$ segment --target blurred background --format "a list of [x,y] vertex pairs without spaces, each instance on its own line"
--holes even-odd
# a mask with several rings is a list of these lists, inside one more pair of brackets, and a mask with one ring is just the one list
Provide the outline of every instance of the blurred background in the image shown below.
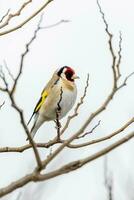
[[[53,0],[44,11],[42,26],[46,26],[57,23],[61,20],[69,20],[69,22],[61,24],[51,28],[40,30],[35,41],[31,44],[29,53],[25,57],[23,72],[22,76],[18,84],[15,97],[18,104],[24,111],[26,121],[28,121],[39,98],[42,90],[53,73],[58,68],[67,65],[75,69],[76,73],[81,77],[77,82],[78,92],[77,102],[81,96],[82,96],[88,72],[90,75],[90,84],[84,105],[81,107],[79,116],[73,121],[63,137],[66,138],[71,134],[78,130],[89,115],[101,105],[111,90],[112,84],[112,74],[111,67],[112,59],[109,51],[108,42],[108,38],[105,32],[105,27],[102,18],[95,0],[61,0]],[[98,159],[76,171],[41,183],[31,183],[2,198],[4,200],[22,200],[26,199],[33,200],[52,200],[69,199],[86,200],[90,199],[95,200],[109,200],[108,191],[105,183],[107,178],[111,180],[113,200],[134,200],[134,159],[133,154],[134,150],[133,139],[132,140],[113,151],[106,156]],[[134,14],[134,2],[130,0],[118,1],[114,0],[110,1],[104,0],[99,0],[110,29],[114,36],[113,38],[115,53],[118,53],[119,35],[119,31],[121,31],[123,40],[122,44],[121,81],[134,70],[134,62],[133,58],[134,46],[134,30],[133,26]],[[102,124],[92,134],[82,141],[97,138],[108,134],[117,129],[130,119],[134,114],[134,97],[133,93],[134,81],[134,77],[130,77],[127,86],[119,91],[106,110],[97,117],[90,125],[87,129],[87,132],[91,130],[100,119]],[[20,62],[21,55],[25,50],[25,46],[32,36],[36,28],[40,18],[40,13],[22,28],[9,34],[0,37],[0,65],[4,65],[4,60],[14,76],[17,74]],[[21,126],[18,114],[11,107],[10,102],[6,94],[0,92],[0,104],[5,100],[5,104],[0,111],[0,146],[21,146],[26,144],[26,136]],[[22,153],[0,153],[0,187],[3,187],[32,171],[36,164],[32,150],[28,150]],[[133,130],[131,126],[119,136],[109,141],[93,145],[80,149],[66,149],[53,161],[48,170],[54,169],[70,161],[82,158],[94,153]],[[52,138],[56,135],[56,130],[52,121],[43,125],[38,132],[35,138],[35,142],[45,142]],[[8,26],[10,28],[15,26],[21,22],[43,4],[44,0],[34,0],[25,10],[21,16],[14,18]],[[0,6],[1,10],[0,14],[0,18],[4,15],[9,7],[13,13],[21,6],[24,1],[17,0],[14,2],[6,0],[0,0]],[[41,158],[45,157],[50,153],[50,149],[40,149]],[[67,119],[63,119],[60,123],[64,124]],[[7,76],[10,85],[12,80]]]

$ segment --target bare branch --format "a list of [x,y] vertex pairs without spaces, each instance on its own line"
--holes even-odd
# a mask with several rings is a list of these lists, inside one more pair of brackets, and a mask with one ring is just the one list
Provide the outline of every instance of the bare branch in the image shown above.
[[23,186],[32,181],[34,182],[41,181],[45,181],[58,176],[64,174],[71,172],[78,169],[94,160],[95,160],[100,157],[110,152],[114,149],[118,147],[124,143],[128,141],[134,137],[134,132],[131,132],[126,136],[110,145],[108,147],[104,148],[96,153],[87,157],[83,159],[77,160],[69,163],[51,172],[44,174],[40,174],[35,170],[34,172],[27,175],[17,181],[14,182],[8,185],[8,186],[1,189],[0,190],[0,197],[2,197],[19,188]]
[[[31,148],[32,148],[32,145],[30,144],[26,144],[26,145],[19,147],[0,147],[0,153],[2,153],[9,152],[7,153],[11,152],[15,152],[22,153],[22,152]],[[47,143],[36,143],[36,147],[43,148],[48,148],[54,145],[54,144],[61,143],[62,143],[61,139],[59,142],[58,140],[53,143],[51,143],[51,141]]]
[[37,15],[44,9],[46,8],[48,4],[52,2],[54,0],[48,0],[48,1],[44,3],[41,7],[30,16],[25,20],[18,25],[13,28],[10,29],[2,32],[0,32],[0,36],[10,33],[19,29],[22,27],[31,20]]
[[4,14],[0,21],[1,24],[3,21],[8,15],[10,11],[10,9],[8,9],[6,13],[5,12],[5,16]]
[[117,78],[118,80],[121,76],[120,69],[120,67],[122,56],[121,54],[122,50],[122,33],[120,32],[119,40],[119,44],[118,57],[117,66],[116,64],[117,72]]
[[[89,85],[89,73],[87,76],[86,85],[84,89],[84,91],[83,95],[80,99],[80,103],[79,101],[75,109],[74,110],[74,114],[68,117],[68,118],[65,125],[61,131],[60,130],[60,134],[61,136],[68,127],[70,123],[71,119],[72,119],[78,115],[78,111],[80,107],[84,102],[84,100],[87,94],[87,90]],[[41,147],[49,148],[49,147],[54,145],[58,143],[63,143],[64,141],[60,139],[61,140],[57,140],[57,137],[53,138],[55,139],[49,141],[48,143],[44,143],[36,144],[37,146],[43,148]],[[29,148],[30,148],[30,146],[26,147],[28,146],[24,146],[17,152],[21,152]],[[13,150],[15,149],[10,149],[12,153],[12,150],[15,151]],[[16,152],[16,147],[15,150]]]
[[59,25],[63,23],[67,23],[71,21],[70,20],[66,20],[64,19],[62,20],[61,20],[53,24],[47,26],[43,26],[39,28],[41,29],[45,29],[52,28]]
[[19,180],[12,183],[8,186],[4,188],[0,189],[0,197],[2,197],[17,189],[18,188],[19,188],[25,185],[31,181],[32,181],[33,176],[34,178],[34,173],[32,174],[26,175],[26,176],[20,179]]
[[117,130],[111,133],[106,136],[93,140],[91,140],[91,141],[80,144],[69,144],[68,147],[73,148],[79,148],[87,146],[98,143],[108,140],[114,137],[115,136],[116,136],[122,132],[132,124],[134,123],[134,117],[130,119],[130,120]]
[[67,120],[65,124],[65,125],[61,131],[61,136],[63,134],[68,127],[72,119],[76,117],[77,115],[78,117],[78,112],[80,107],[84,102],[84,100],[87,94],[87,90],[89,86],[89,74],[87,74],[86,86],[85,86],[83,95],[80,99],[80,100],[77,104],[74,110],[74,113],[72,115],[68,116]]
[[2,108],[5,103],[5,100],[0,106],[0,110]]
[[0,86],[0,91],[5,92],[7,91],[7,89]]
[[4,59],[4,65],[9,75],[13,82],[15,81],[15,79],[13,75],[7,65],[6,61]]
[[99,126],[101,121],[99,120],[97,124],[88,132],[87,132],[82,135],[77,137],[76,139],[84,138],[85,136],[89,135],[94,132],[95,129]]
[[104,176],[105,186],[107,190],[108,198],[108,200],[113,200],[113,178],[111,173],[109,173],[108,164],[107,156],[105,156],[104,161]]
[[5,86],[5,88],[1,88],[1,91],[7,92],[9,89],[8,83],[6,79],[5,74],[3,71],[2,66],[0,68],[0,77],[3,82]]
[[127,82],[130,77],[134,75],[134,72],[130,73],[124,80],[123,82],[119,87],[118,85],[118,90],[122,88],[127,85]]
[[[21,59],[18,75],[14,79],[14,83],[11,90],[9,90],[8,84],[4,73],[1,67],[0,75],[1,79],[2,79],[5,86],[5,91],[8,95],[11,102],[12,107],[16,110],[19,115],[21,123],[22,126],[26,134],[33,149],[34,154],[36,159],[37,165],[38,165],[37,170],[40,170],[42,168],[42,164],[39,154],[38,150],[35,143],[34,142],[30,134],[27,126],[25,122],[23,111],[20,109],[15,100],[14,96],[14,92],[16,88],[18,81],[22,73],[23,65],[25,56],[26,56],[29,51],[29,47],[32,43],[36,37],[36,35],[39,29],[38,28],[40,25],[42,18],[41,18],[38,25],[36,30],[35,31],[33,36],[30,40],[26,45],[26,49],[24,53],[21,55]],[[10,71],[9,72],[11,75]]]
[[109,38],[108,42],[109,44],[109,48],[112,58],[112,64],[113,80],[113,87],[110,93],[107,97],[103,104],[94,112],[92,113],[91,114],[87,119],[83,125],[80,129],[75,135],[74,133],[74,138],[71,140],[74,140],[76,135],[76,137],[77,137],[81,135],[85,130],[91,121],[98,115],[103,111],[106,109],[110,102],[112,100],[116,93],[120,88],[117,87],[117,83],[118,79],[117,80],[116,64],[116,57],[114,53],[112,41],[112,35],[109,31],[109,28],[107,23],[105,17],[104,13],[103,13],[101,8],[99,2],[97,1],[98,6],[101,14],[102,16],[103,21],[105,25],[105,29],[107,34],[108,34]]
[[[110,134],[107,134],[107,136],[101,138],[95,139],[97,140],[92,140],[88,142],[80,144],[72,144],[66,145],[70,148],[79,148],[83,147],[97,143],[102,142],[106,140],[110,139],[115,136],[122,132],[132,124],[134,123],[134,118],[133,118],[130,120],[122,126],[122,127]],[[1,147],[0,149],[0,153],[9,152],[18,152],[20,153],[26,150],[27,150],[32,147],[31,144],[26,144],[28,145],[25,145],[21,147]],[[47,143],[36,143],[36,146],[42,148],[49,148],[49,147],[54,145],[54,144],[66,142],[61,140],[59,141],[54,141],[52,140]],[[53,141],[53,144],[52,142]]]
[[[82,127],[82,128],[67,140],[66,140],[61,144],[62,145],[58,147],[51,155],[51,156],[42,162],[42,167],[44,168],[59,154],[67,145],[68,147],[68,143],[69,144],[76,138],[81,134],[81,130],[83,129],[84,131],[84,127],[83,126],[85,126],[84,124]],[[87,92],[87,89],[88,85],[87,85],[86,90]],[[88,80],[87,78],[87,82],[88,84]]]
[[33,35],[29,41],[25,46],[25,50],[23,54],[21,56],[20,64],[18,74],[14,80],[14,82],[11,92],[11,94],[12,96],[15,90],[20,77],[22,73],[24,62],[25,56],[28,54],[29,50],[30,47],[34,40],[36,39],[38,31],[40,30],[40,25],[42,21],[43,16],[41,15],[40,19],[37,26],[36,30],[35,30]]
[[[92,140],[88,142],[80,144],[72,144],[66,145],[70,148],[79,148],[94,144],[108,140],[122,132],[132,124],[134,123],[134,118],[133,118],[130,120],[122,126],[122,127],[110,134],[107,134],[107,136],[101,138],[95,139],[97,140]],[[20,153],[26,150],[27,150],[32,147],[31,144],[26,144],[28,145],[25,145],[21,147],[1,147],[0,149],[0,153],[9,152],[18,152]],[[53,141],[53,140],[46,143],[36,143],[36,147],[44,148],[48,148],[58,143],[62,143],[66,141],[59,140],[61,141]]]
[[71,171],[75,170],[92,161],[95,160],[100,157],[108,153],[114,149],[118,147],[124,143],[128,141],[134,137],[134,132],[129,133],[127,136],[125,136],[121,139],[115,142],[107,147],[104,148],[96,153],[85,158],[80,160],[74,161],[54,171],[44,175],[38,175],[43,177],[41,178],[44,180],[45,180],[49,178],[52,178],[58,175],[59,175],[70,172]]
[[[38,23],[36,30],[35,30],[33,35],[29,42],[25,45],[25,50],[23,54],[22,53],[21,58],[18,74],[17,76],[14,80],[14,84],[12,88],[11,93],[13,94],[16,88],[17,83],[22,73],[22,71],[24,63],[25,56],[28,54],[29,50],[30,47],[33,42],[37,37],[37,32],[38,34],[39,30],[48,28],[50,27],[51,28],[52,27],[56,26],[56,24],[52,24],[51,27],[49,26],[49,27],[43,27],[40,26],[43,19],[43,14],[42,14]],[[64,22],[67,20],[63,20],[57,23],[58,26],[59,24]]]
[[56,118],[55,123],[56,121],[57,135],[57,140],[60,140],[60,131],[61,125],[59,120],[61,112],[61,108],[60,104],[62,100],[63,90],[61,86],[60,91],[60,96],[59,100],[57,104],[56,113]]
[[57,109],[60,113],[61,110],[61,108],[60,104],[62,100],[63,90],[61,86],[60,93],[60,98],[57,104]]
[[100,14],[102,15],[102,19],[104,23],[105,27],[105,30],[107,34],[109,37],[108,44],[109,42],[109,48],[112,58],[112,66],[113,74],[114,82],[113,89],[114,91],[117,87],[117,77],[115,63],[116,65],[116,58],[113,47],[112,41],[113,37],[112,33],[110,33],[108,24],[105,18],[105,16],[104,12],[103,12],[98,0],[97,0],[97,4],[99,8]]
[[[19,152],[20,153],[26,150],[27,150],[32,147],[31,144],[29,144],[19,147],[1,147],[0,149],[0,153],[7,152]],[[51,140],[47,143],[36,143],[36,147],[44,148],[48,148],[58,143],[62,143],[66,141],[60,139],[60,141],[56,139]],[[68,145],[68,147],[73,148],[75,148],[73,144],[69,144],[71,145]]]
[[[22,12],[27,5],[33,1],[31,0],[29,0],[23,4],[22,5],[18,11],[13,14],[9,14],[8,16],[9,11],[9,9],[6,15],[7,16],[8,15],[7,19],[6,20],[1,26],[0,24],[0,29],[1,29],[8,25],[11,20],[12,19],[17,16],[20,16]],[[4,16],[4,18],[5,18],[5,17]]]
[[16,110],[19,115],[21,122],[21,124],[24,130],[31,145],[33,149],[34,154],[37,162],[38,167],[37,168],[39,171],[42,167],[42,164],[39,154],[38,150],[35,143],[34,142],[29,131],[25,121],[24,119],[24,115],[22,110],[18,107],[13,96],[12,97],[11,93],[8,92],[8,94],[12,104],[12,107]]
[[[26,123],[25,122],[23,112],[17,105],[14,98],[14,92],[16,88],[18,81],[22,73],[22,71],[24,63],[24,59],[28,52],[29,52],[29,48],[32,43],[36,38],[37,36],[37,32],[43,27],[40,27],[41,21],[42,23],[43,15],[41,15],[41,17],[33,36],[30,40],[26,45],[26,49],[22,55],[21,56],[21,61],[20,63],[18,75],[17,74],[16,78],[12,77],[12,75],[8,67],[6,65],[6,68],[10,76],[14,79],[14,83],[12,88],[11,91],[9,91],[7,82],[6,81],[5,76],[2,71],[2,78],[5,84],[6,84],[6,88],[0,88],[1,90],[7,92],[12,103],[12,107],[17,111],[20,117],[21,121],[21,123],[29,139],[30,143],[29,145],[25,145],[24,147],[18,149],[14,148],[7,148],[9,147],[3,148],[1,149],[3,153],[6,150],[4,149],[11,151],[9,152],[13,152],[14,150],[19,152],[19,151],[21,152],[28,148],[33,148],[38,165],[37,170],[40,170],[42,166],[42,165],[38,151],[36,147],[36,145],[32,139],[27,127]],[[54,143],[58,143],[55,141],[50,144]],[[55,24],[54,26],[56,26]]]
[[[101,15],[102,17],[103,23],[104,21],[105,29],[106,32],[109,36],[109,38],[112,38],[112,35],[109,30],[109,26],[105,18],[105,16],[104,12],[103,12],[99,2],[99,0],[96,1]],[[112,47],[111,50],[113,49]],[[113,55],[114,57],[114,52]]]

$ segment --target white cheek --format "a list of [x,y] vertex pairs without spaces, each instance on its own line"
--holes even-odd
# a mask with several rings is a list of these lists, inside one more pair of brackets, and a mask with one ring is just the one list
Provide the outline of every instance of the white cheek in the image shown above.
[[66,79],[66,76],[63,72],[61,76],[63,79]]

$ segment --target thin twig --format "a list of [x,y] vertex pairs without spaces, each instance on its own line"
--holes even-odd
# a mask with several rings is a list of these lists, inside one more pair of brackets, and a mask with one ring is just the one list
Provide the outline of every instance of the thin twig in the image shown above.
[[[19,69],[17,77],[14,79],[14,85],[13,85],[11,93],[14,93],[14,91],[16,88],[17,83],[22,73],[22,71],[24,63],[25,56],[28,54],[29,50],[30,47],[33,42],[37,37],[37,33],[42,29],[49,28],[47,27],[42,27],[40,26],[43,19],[43,13],[40,17],[40,19],[37,25],[37,26],[36,30],[35,30],[33,35],[29,42],[24,46],[26,47],[24,52],[21,56],[20,66]],[[56,25],[56,24],[52,24],[51,27],[57,26]],[[58,26],[61,22],[57,24]],[[64,21],[66,21],[65,19]]]
[[15,79],[13,75],[7,65],[6,61],[4,59],[4,65],[9,75],[13,82],[15,81]]
[[82,135],[77,137],[76,139],[84,138],[85,136],[89,135],[94,132],[95,129],[99,126],[101,121],[99,120],[97,124],[88,132],[87,132]]
[[109,44],[109,48],[112,58],[112,66],[114,81],[113,89],[114,91],[117,87],[117,79],[116,68],[115,63],[116,65],[116,56],[114,52],[112,41],[113,37],[113,35],[114,34],[110,33],[109,28],[109,26],[105,18],[105,16],[104,12],[103,12],[101,7],[99,1],[97,0],[97,4],[101,15],[102,15],[102,19],[104,23],[105,27],[105,30],[109,38],[108,42]]
[[77,115],[78,117],[78,112],[80,107],[84,102],[84,100],[87,94],[87,90],[89,86],[89,74],[87,74],[87,78],[86,83],[82,97],[81,97],[79,102],[77,104],[74,110],[74,113],[72,115],[68,116],[67,120],[62,130],[61,131],[61,136],[63,134],[68,127],[72,119],[76,117]]
[[[26,144],[26,145],[18,147],[0,147],[0,153],[5,153],[5,152],[9,153],[10,151],[10,153],[15,152],[21,153],[33,147],[32,146],[31,144]],[[35,147],[42,148],[48,148],[54,145],[59,143],[63,143],[62,140],[58,141],[57,139],[57,141],[53,143],[47,142],[49,143],[38,143],[34,144],[37,146]]]
[[21,123],[22,126],[24,130],[31,145],[34,153],[37,164],[37,169],[38,171],[42,169],[42,164],[38,150],[34,141],[32,138],[32,137],[29,131],[26,123],[24,119],[24,115],[22,110],[18,107],[13,96],[12,97],[11,93],[8,92],[9,98],[10,98],[12,107],[16,110],[19,115]]
[[[133,118],[130,120],[117,130],[109,134],[106,134],[107,136],[101,138],[95,139],[97,140],[92,140],[88,142],[80,144],[72,144],[66,145],[70,148],[79,148],[94,144],[108,140],[121,133],[122,132],[132,124],[134,123],[134,118]],[[0,153],[11,152],[16,152],[21,153],[26,150],[27,150],[32,147],[31,144],[29,144],[19,147],[1,147],[0,149]],[[42,148],[48,148],[58,143],[62,143],[66,141],[62,140],[58,141],[53,141],[53,140],[46,143],[36,143],[36,146]]]
[[33,35],[29,41],[25,46],[25,50],[23,54],[21,56],[20,64],[18,74],[14,80],[14,82],[11,92],[11,94],[13,94],[15,90],[20,77],[22,73],[24,62],[24,60],[26,56],[29,52],[29,49],[34,40],[36,39],[38,31],[40,30],[40,25],[42,21],[43,17],[42,15],[41,15],[40,19],[37,25],[37,28],[35,30]]
[[37,10],[30,16],[18,25],[13,28],[6,30],[2,32],[0,32],[0,36],[10,33],[17,30],[21,28],[31,20],[37,15],[44,9],[48,6],[46,5],[48,5],[54,0],[49,0],[46,2]]
[[[20,16],[22,12],[27,5],[33,1],[31,0],[29,0],[23,4],[22,5],[18,11],[13,14],[9,14],[9,16],[7,13],[6,16],[8,15],[8,16],[5,22],[1,25],[0,24],[0,29],[1,29],[8,25],[11,20],[12,19],[17,16]],[[8,12],[9,13],[9,9]]]
[[106,136],[96,139],[83,143],[79,144],[73,144],[67,145],[71,148],[79,148],[91,145],[102,142],[106,141],[116,136],[122,132],[132,124],[134,123],[134,117],[132,118],[126,123],[121,127],[115,131],[106,135]]
[[41,15],[41,17],[33,36],[30,40],[26,45],[26,48],[24,52],[21,56],[21,60],[19,68],[18,75],[14,79],[14,83],[12,88],[11,91],[9,91],[7,82],[6,81],[4,74],[2,74],[2,77],[4,81],[7,86],[5,90],[1,90],[4,91],[6,91],[8,94],[12,103],[12,105],[16,110],[18,113],[20,117],[21,121],[21,123],[28,137],[31,144],[32,149],[33,148],[38,165],[37,170],[40,170],[42,167],[42,165],[38,151],[36,147],[36,145],[32,139],[27,127],[24,119],[23,112],[17,105],[14,98],[14,93],[18,82],[22,73],[23,65],[24,65],[24,61],[25,57],[29,51],[29,48],[32,43],[36,38],[37,36],[37,32],[41,29],[40,25],[42,21],[43,17],[43,15]]
[[[62,145],[58,147],[52,154],[49,158],[50,159],[47,159],[42,162],[43,168],[44,168],[58,155],[65,147],[69,146],[72,141],[76,139],[80,134],[81,136],[81,134],[85,129],[88,125],[89,123],[89,119],[88,119],[79,130],[68,139],[63,142],[63,144],[60,144]],[[133,137],[133,133],[130,137],[132,138]]]
[[10,9],[7,10],[7,11],[2,17],[0,21],[1,24],[3,21],[8,15],[10,11]]
[[[68,147],[71,148],[79,148],[94,144],[108,140],[122,132],[127,128],[133,123],[134,123],[134,118],[133,118],[130,120],[117,130],[109,134],[107,134],[107,136],[94,140],[92,140],[88,142],[80,144],[69,144]],[[32,147],[30,144],[26,144],[28,145],[25,145],[21,147],[1,147],[0,149],[0,153],[7,152],[18,152],[20,153],[26,150],[27,150]],[[58,141],[55,141],[53,144],[51,141],[47,143],[37,143],[36,146],[42,148],[48,148],[53,145],[58,143],[62,143],[65,141],[61,141],[62,140]]]
[[119,87],[118,85],[118,90],[122,88],[127,85],[127,82],[130,77],[134,75],[134,72],[130,73],[124,80],[123,82]]
[[0,106],[0,110],[2,108],[5,103],[5,100]]
[[122,54],[122,34],[120,31],[119,40],[119,44],[118,57],[117,66],[116,64],[117,72],[117,79],[119,79],[121,77],[120,68],[121,61],[122,57],[121,52]]
[[59,100],[57,104],[56,113],[56,118],[55,123],[56,121],[57,135],[57,140],[60,140],[60,131],[61,125],[59,120],[61,112],[61,107],[60,102],[61,104],[63,94],[63,90],[61,86],[60,91],[60,96]]
[[42,164],[38,150],[35,143],[34,142],[30,134],[27,126],[24,119],[24,115],[22,110],[20,109],[15,100],[14,95],[15,90],[17,86],[17,84],[19,80],[22,73],[23,65],[25,57],[29,51],[29,48],[32,43],[36,37],[37,31],[38,33],[38,28],[40,25],[42,18],[41,18],[39,22],[36,30],[35,31],[33,36],[27,44],[26,43],[26,48],[23,54],[21,55],[21,59],[18,73],[16,77],[15,79],[14,77],[14,82],[12,87],[11,90],[9,90],[8,83],[6,79],[5,75],[1,67],[0,75],[1,79],[2,79],[6,89],[5,91],[8,95],[10,100],[11,100],[11,104],[14,109],[16,110],[19,115],[22,126],[26,134],[33,149],[34,154],[37,162],[37,170],[40,170],[42,168]]
[[49,26],[44,26],[43,28],[43,26],[39,28],[42,29],[47,29],[52,28],[59,25],[63,23],[67,23],[71,21],[69,20],[63,20],[65,19],[61,20],[53,24],[47,25]]
[[1,91],[7,92],[9,90],[9,86],[4,73],[1,65],[0,68],[0,77],[3,82],[5,86],[5,89]]
[[19,115],[21,122],[23,129],[24,127],[25,133],[26,133],[32,147],[35,155],[36,160],[38,165],[38,169],[41,169],[42,165],[38,151],[34,142],[30,134],[24,119],[24,115],[22,110],[20,109],[16,103],[14,98],[9,89],[8,88],[8,84],[5,78],[5,76],[2,76],[2,78],[5,84],[6,90],[5,92],[8,94],[10,101],[11,99],[11,104],[14,109],[16,110]]
[[113,180],[112,173],[109,173],[108,165],[107,154],[104,158],[104,176],[105,186],[107,190],[108,200],[113,200]]

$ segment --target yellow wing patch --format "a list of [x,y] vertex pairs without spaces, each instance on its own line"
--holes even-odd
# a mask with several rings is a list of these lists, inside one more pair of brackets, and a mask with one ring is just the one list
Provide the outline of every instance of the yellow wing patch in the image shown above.
[[48,92],[47,91],[43,91],[42,94],[42,95],[39,101],[36,106],[34,111],[35,113],[38,112],[38,111],[41,107],[43,103],[44,103],[46,98],[47,98],[48,94]]

